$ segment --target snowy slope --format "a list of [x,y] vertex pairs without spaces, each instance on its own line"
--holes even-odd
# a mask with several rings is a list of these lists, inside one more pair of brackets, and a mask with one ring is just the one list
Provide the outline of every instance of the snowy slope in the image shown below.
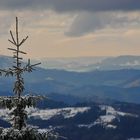
[[[44,109],[32,108],[28,108],[26,109],[28,113],[28,117],[31,118],[49,121],[53,117],[61,115],[64,119],[74,118],[79,112],[81,115],[91,110],[92,108],[93,110],[95,109],[90,107],[86,106],[88,107],[69,107],[57,109]],[[99,105],[99,111],[106,112],[103,114],[98,116],[98,117],[95,121],[85,124],[86,123],[81,124],[83,123],[78,124],[78,127],[81,128],[83,127],[90,128],[96,125],[100,125],[104,127],[105,128],[110,128],[114,129],[118,127],[112,124],[112,123],[115,119],[119,120],[120,117],[128,116],[136,118],[138,117],[138,115],[124,112],[119,111],[115,110],[116,109],[111,106],[103,105]],[[0,109],[0,117],[5,120],[9,120],[11,118],[8,115],[9,110]]]
[[89,124],[79,124],[78,127],[85,127],[90,128],[94,126],[95,125],[101,125],[106,128],[110,128],[115,129],[117,126],[111,124],[115,119],[119,120],[119,117],[123,116],[127,116],[136,117],[137,119],[138,115],[129,113],[127,113],[115,110],[112,106],[102,105],[101,105],[99,106],[101,110],[107,112],[103,115],[99,116],[97,120],[96,121]]
[[[83,113],[89,110],[91,108],[89,107],[66,107],[68,108],[54,109],[47,109],[43,110],[36,108],[26,108],[27,112],[28,112],[28,116],[29,118],[32,117],[44,120],[48,120],[53,117],[56,116],[61,115],[65,118],[69,118],[73,117],[79,113]],[[0,117],[4,119],[5,120],[9,120],[10,118],[8,114],[9,114],[9,110],[7,109],[0,109]]]
[[74,107],[76,108],[71,107],[71,109],[69,106],[68,108],[54,109],[50,109],[42,110],[36,109],[38,108],[34,109],[33,108],[27,109],[27,110],[29,114],[29,117],[39,118],[43,120],[48,120],[53,117],[56,116],[61,115],[65,118],[69,118],[73,117],[79,113],[83,113],[89,110],[91,108],[89,107]]

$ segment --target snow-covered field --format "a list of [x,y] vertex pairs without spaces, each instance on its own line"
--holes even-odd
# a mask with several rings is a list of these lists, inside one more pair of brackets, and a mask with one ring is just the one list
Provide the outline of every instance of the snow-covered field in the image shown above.
[[[64,117],[64,119],[66,119],[71,118],[75,116],[79,113],[82,113],[80,114],[87,112],[92,108],[90,107],[65,107],[67,108],[53,109],[46,109],[30,108],[26,108],[26,110],[28,113],[28,117],[34,117],[36,119],[48,120],[55,116],[59,116],[60,115]],[[112,124],[113,120],[118,119],[118,121],[120,116],[125,116],[138,117],[137,115],[123,112],[115,110],[113,107],[104,105],[101,105],[99,106],[101,111],[105,111],[105,113],[104,115],[100,115],[95,121],[88,124],[79,124],[78,127],[85,127],[90,128],[95,125],[101,125],[106,128],[110,128],[114,129],[118,126],[116,126]],[[8,116],[9,110],[7,109],[0,109],[0,117],[5,120],[10,120],[9,114]]]
[[134,114],[122,112],[120,111],[116,111],[113,107],[104,105],[100,105],[102,106],[99,106],[101,110],[105,111],[107,113],[104,115],[99,116],[99,117],[96,121],[89,124],[79,124],[78,127],[85,127],[90,128],[95,125],[101,125],[107,128],[110,128],[115,129],[117,126],[110,124],[114,121],[112,120],[119,119],[120,116],[126,116],[137,117],[139,116]]
[[101,110],[105,110],[106,112],[106,114],[105,115],[101,115],[94,123],[95,124],[103,124],[101,125],[105,126],[109,128],[112,127],[112,128],[116,128],[116,126],[109,124],[115,119],[119,119],[119,116],[124,116],[139,117],[137,115],[129,113],[122,112],[120,111],[116,111],[113,107],[104,105],[102,105],[100,106]]
[[[26,108],[27,113],[28,111],[28,116],[29,118],[32,117],[44,120],[48,120],[53,117],[56,116],[61,115],[65,118],[69,118],[73,117],[79,113],[83,113],[91,109],[89,108],[91,107],[66,107],[68,108],[52,109],[46,109],[42,110],[37,108]],[[0,117],[4,119],[4,120],[8,120],[10,119],[8,114],[9,112],[9,110],[7,109],[0,109]]]
[[83,113],[91,109],[89,108],[91,107],[74,107],[76,108],[72,107],[67,107],[69,108],[54,109],[48,109],[44,110],[36,109],[32,108],[28,109],[27,110],[29,114],[29,117],[39,118],[43,120],[47,120],[53,117],[54,116],[61,115],[65,118],[69,118],[73,117],[79,113]]

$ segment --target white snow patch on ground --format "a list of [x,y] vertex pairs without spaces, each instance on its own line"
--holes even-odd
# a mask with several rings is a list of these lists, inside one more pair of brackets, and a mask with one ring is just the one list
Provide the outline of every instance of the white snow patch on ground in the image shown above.
[[122,112],[120,111],[116,111],[113,107],[104,105],[102,105],[100,106],[101,110],[106,110],[106,115],[112,115],[117,116],[115,115],[124,116],[128,116],[137,117],[139,116],[134,114]]
[[[79,124],[78,127],[80,128],[85,127],[90,129],[91,128],[95,125],[97,124],[95,123],[92,123],[88,124]],[[106,127],[107,128],[116,129],[117,127],[117,126],[110,124],[106,124],[105,128]]]
[[47,120],[53,117],[54,116],[61,115],[65,118],[69,118],[73,117],[79,113],[83,113],[89,110],[91,108],[89,107],[68,107],[68,108],[52,109],[47,109],[43,110],[31,108],[27,109],[28,114],[29,112],[29,117],[41,118],[43,120]]
[[[28,111],[28,116],[44,120],[48,120],[55,116],[62,115],[65,119],[74,117],[76,115],[79,113],[83,113],[86,112],[92,108],[90,107],[66,107],[68,108],[51,109],[45,109],[31,108],[26,108],[27,113]],[[127,113],[115,110],[113,107],[105,105],[101,105],[99,106],[101,110],[106,112],[105,115],[103,115],[99,116],[95,122],[92,122],[88,124],[79,124],[78,127],[85,127],[90,128],[94,126],[95,125],[101,125],[106,128],[109,128],[114,129],[118,126],[116,126],[112,124],[113,120],[118,119],[119,121],[119,117],[122,116],[128,116],[137,117],[139,116],[134,114],[128,113]],[[9,110],[7,109],[0,109],[0,117],[5,120],[9,120],[10,118],[9,114]],[[140,140],[140,139],[132,139],[132,138],[128,140]]]
[[114,129],[118,127],[117,126],[109,124],[109,125],[106,126],[106,128],[110,128]]
[[89,123],[91,124],[79,124],[78,127],[81,128],[83,127],[90,128],[94,126],[94,123]]
[[96,124],[100,124],[107,125],[107,124],[112,122],[116,117],[117,116],[111,115],[103,115],[99,117],[94,123],[96,126]]
[[[89,108],[91,107],[66,107],[68,108],[52,109],[46,109],[42,110],[37,108],[26,108],[27,113],[28,111],[28,116],[31,117],[39,118],[43,120],[47,120],[54,116],[61,115],[65,118],[69,118],[73,117],[79,113],[83,113],[91,109]],[[10,118],[8,117],[11,117],[7,114],[9,114],[9,110],[7,109],[0,109],[0,117],[4,119],[5,120],[9,120]]]
[[118,119],[119,119],[119,116],[128,116],[137,117],[139,116],[134,114],[122,112],[120,111],[116,111],[113,107],[104,105],[100,105],[102,106],[98,106],[102,109],[100,110],[105,110],[106,112],[106,114],[99,117],[94,123],[94,125],[100,124],[101,125],[105,126],[107,128],[114,128],[115,130],[116,126],[109,123],[112,123],[113,120]]
[[0,109],[0,117],[4,117],[8,115],[9,110],[7,109]]

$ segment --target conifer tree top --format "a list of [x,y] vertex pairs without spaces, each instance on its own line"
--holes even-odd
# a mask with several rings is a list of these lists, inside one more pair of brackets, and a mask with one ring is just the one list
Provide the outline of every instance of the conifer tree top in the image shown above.
[[5,75],[6,76],[14,76],[15,78],[14,86],[13,87],[13,92],[16,94],[12,97],[1,97],[0,100],[0,105],[9,109],[13,109],[13,111],[11,114],[13,115],[13,119],[12,124],[15,129],[19,129],[20,130],[24,127],[26,126],[27,113],[25,110],[26,107],[30,107],[35,106],[36,101],[39,99],[39,96],[22,96],[24,89],[24,79],[22,76],[24,72],[33,72],[31,71],[35,69],[33,68],[41,63],[33,64],[33,66],[30,62],[30,59],[29,59],[27,64],[25,65],[23,65],[23,58],[21,57],[21,53],[25,55],[27,53],[23,51],[22,52],[21,47],[25,42],[28,38],[28,36],[20,40],[19,38],[18,23],[18,19],[16,16],[16,21],[15,36],[11,30],[10,31],[11,39],[7,40],[14,46],[10,48],[7,49],[13,52],[13,57],[15,61],[13,62],[13,66],[7,69],[0,69],[0,73]]
[[13,57],[15,61],[13,62],[13,66],[7,69],[0,69],[0,73],[2,76],[2,74],[6,76],[11,76],[15,77],[14,87],[13,88],[14,96],[2,97],[0,97],[0,107],[8,108],[12,112],[10,113],[12,120],[11,118],[12,127],[7,129],[1,129],[0,127],[0,140],[51,140],[51,137],[53,140],[59,137],[58,134],[54,134],[51,132],[47,131],[43,133],[39,132],[36,128],[32,127],[28,127],[27,123],[26,125],[26,120],[28,116],[27,111],[24,109],[27,107],[35,107],[37,101],[43,98],[41,97],[43,96],[36,96],[26,95],[22,95],[24,90],[24,78],[22,77],[23,73],[28,72],[33,72],[31,71],[35,69],[33,68],[41,63],[32,64],[30,62],[30,58],[25,66],[22,60],[21,54],[25,55],[27,53],[21,50],[22,43],[23,45],[28,38],[28,36],[27,36],[21,40],[19,39],[18,24],[18,19],[16,16],[16,23],[15,36],[12,31],[10,31],[11,39],[7,40],[14,46],[11,48],[9,48],[7,49],[13,52]]

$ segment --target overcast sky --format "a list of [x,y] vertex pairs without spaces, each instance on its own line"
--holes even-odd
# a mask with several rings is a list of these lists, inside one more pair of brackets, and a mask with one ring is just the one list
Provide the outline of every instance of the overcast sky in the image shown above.
[[0,0],[0,54],[7,55],[11,55],[7,49],[11,44],[7,41],[10,37],[9,30],[14,30],[15,24],[15,17],[18,16],[20,25],[20,36],[23,37],[29,34],[29,38],[26,43],[22,46],[24,50],[28,52],[28,57],[36,58],[53,57],[68,57],[91,56],[107,56],[130,55],[140,55],[140,0]]

